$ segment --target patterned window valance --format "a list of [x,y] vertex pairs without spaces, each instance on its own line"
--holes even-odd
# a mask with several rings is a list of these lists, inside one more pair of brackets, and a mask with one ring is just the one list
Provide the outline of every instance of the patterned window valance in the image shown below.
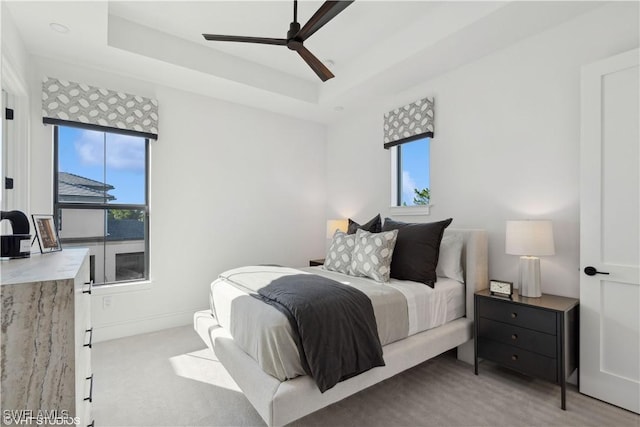
[[385,149],[424,137],[433,137],[434,133],[434,102],[433,98],[424,98],[415,102],[393,110],[384,115],[384,147]]
[[43,80],[42,102],[43,122],[49,124],[66,124],[105,128],[115,132],[141,136],[152,139],[158,139],[158,104],[156,100],[68,81],[47,77]]

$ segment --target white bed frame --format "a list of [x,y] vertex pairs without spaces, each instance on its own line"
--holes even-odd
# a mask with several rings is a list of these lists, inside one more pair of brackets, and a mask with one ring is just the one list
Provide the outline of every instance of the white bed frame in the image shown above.
[[458,233],[463,234],[464,242],[462,259],[465,272],[466,294],[466,316],[435,328],[387,345],[383,347],[386,366],[378,367],[339,383],[324,393],[320,393],[314,381],[309,376],[301,376],[291,380],[281,381],[265,373],[253,359],[237,346],[228,332],[219,326],[209,310],[196,312],[194,316],[194,328],[204,341],[213,351],[268,426],[282,426],[360,391],[453,348],[458,347],[458,358],[473,365],[473,323],[474,307],[473,296],[475,292],[488,287],[488,252],[487,233],[483,230],[471,230],[453,229],[446,230],[445,234]]

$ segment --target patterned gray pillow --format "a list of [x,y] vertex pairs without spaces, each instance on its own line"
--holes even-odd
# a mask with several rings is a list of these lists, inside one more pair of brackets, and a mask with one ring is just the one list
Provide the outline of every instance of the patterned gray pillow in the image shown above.
[[392,256],[398,234],[398,230],[394,230],[378,233],[372,233],[359,229],[356,232],[355,246],[351,264],[352,275],[369,277],[380,282],[387,282],[389,281]]
[[325,258],[325,262],[323,268],[327,270],[335,271],[350,275],[351,273],[351,269],[352,255],[355,244],[356,234],[350,235],[339,230],[335,231],[331,244]]

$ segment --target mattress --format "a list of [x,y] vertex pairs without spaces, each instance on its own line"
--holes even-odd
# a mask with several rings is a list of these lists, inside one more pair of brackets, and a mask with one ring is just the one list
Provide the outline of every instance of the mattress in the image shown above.
[[320,275],[354,287],[365,293],[372,301],[381,343],[385,345],[464,316],[465,312],[464,285],[454,280],[439,278],[433,289],[421,283],[395,280],[382,284],[367,278],[350,276],[316,267],[297,269],[282,267],[245,267],[225,272],[211,284],[210,301],[212,311],[219,324],[229,332],[238,346],[254,359],[266,373],[282,381],[305,375],[290,324],[285,315],[250,295],[279,276],[304,273]]

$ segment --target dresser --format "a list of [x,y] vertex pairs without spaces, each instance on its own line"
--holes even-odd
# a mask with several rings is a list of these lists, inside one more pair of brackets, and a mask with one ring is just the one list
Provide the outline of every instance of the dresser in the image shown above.
[[33,254],[30,258],[1,261],[0,299],[2,304],[1,319],[1,342],[0,401],[4,417],[12,417],[10,424],[45,425],[69,425],[71,418],[77,426],[94,425],[91,416],[91,404],[93,397],[93,377],[91,369],[91,346],[92,334],[90,310],[90,293],[88,249],[73,249],[45,254]]
[[566,410],[566,379],[577,368],[578,310],[579,299],[544,294],[538,298],[521,297],[516,293],[510,298],[494,296],[486,289],[475,293],[475,324],[474,328],[475,340],[475,374],[478,375],[478,358],[486,359],[522,373],[556,383],[561,386],[561,408]]

